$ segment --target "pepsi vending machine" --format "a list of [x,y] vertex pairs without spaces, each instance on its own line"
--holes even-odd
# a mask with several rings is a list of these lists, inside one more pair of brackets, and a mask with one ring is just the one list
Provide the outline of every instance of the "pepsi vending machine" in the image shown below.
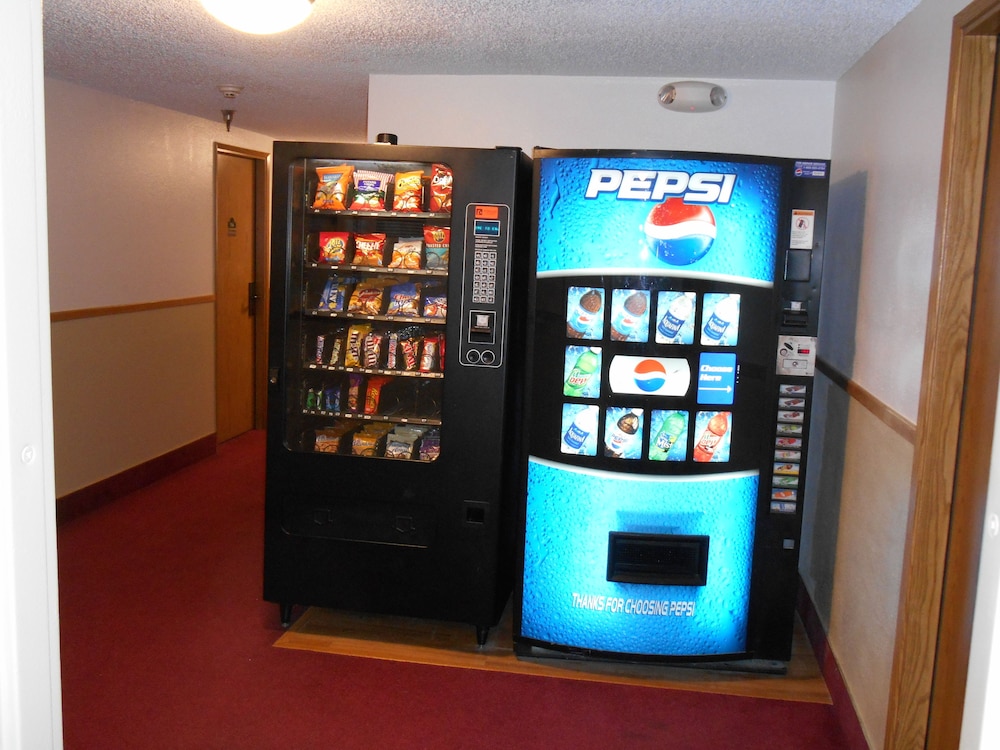
[[525,494],[521,517],[523,552],[515,600],[515,647],[518,654],[723,664],[738,669],[782,672],[790,657],[820,291],[829,169],[827,161],[673,152],[570,151],[538,149],[534,153],[533,278],[531,286]]

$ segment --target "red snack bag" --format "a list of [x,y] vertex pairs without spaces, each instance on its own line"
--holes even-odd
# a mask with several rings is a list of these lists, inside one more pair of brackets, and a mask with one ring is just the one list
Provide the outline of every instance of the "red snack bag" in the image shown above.
[[384,376],[373,376],[368,379],[367,387],[364,405],[364,413],[370,415],[378,412],[379,405],[382,388],[391,378]]
[[430,194],[429,211],[437,213],[450,213],[452,208],[452,192],[453,174],[450,168],[442,164],[433,164],[432,169],[430,187]]
[[319,232],[319,263],[340,264],[346,262],[350,239],[350,232]]
[[387,238],[384,233],[374,233],[372,234],[360,234],[355,236],[355,250],[352,262],[355,265],[383,267]]

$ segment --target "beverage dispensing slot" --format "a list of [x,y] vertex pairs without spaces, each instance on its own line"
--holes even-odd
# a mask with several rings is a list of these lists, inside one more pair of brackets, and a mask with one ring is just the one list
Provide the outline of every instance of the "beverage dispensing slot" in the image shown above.
[[607,581],[664,585],[704,586],[707,580],[709,537],[701,535],[676,535],[617,532],[611,531],[609,535]]

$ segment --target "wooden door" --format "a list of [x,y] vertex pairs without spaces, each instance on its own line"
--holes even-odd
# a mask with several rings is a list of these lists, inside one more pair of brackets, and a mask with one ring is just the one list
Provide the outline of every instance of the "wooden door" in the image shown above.
[[216,364],[217,442],[223,442],[255,427],[255,329],[257,306],[253,285],[255,281],[256,196],[254,159],[229,153],[218,152],[216,162],[216,220],[217,224],[216,283]]
[[997,79],[997,37],[1000,33],[1000,0],[976,0],[954,17],[935,254],[930,295],[912,483],[913,497],[909,522],[884,746],[885,750],[959,747],[982,532],[997,394],[997,302],[1000,285],[1000,219],[996,207],[1000,190],[1000,123],[994,114],[992,145],[990,131]]

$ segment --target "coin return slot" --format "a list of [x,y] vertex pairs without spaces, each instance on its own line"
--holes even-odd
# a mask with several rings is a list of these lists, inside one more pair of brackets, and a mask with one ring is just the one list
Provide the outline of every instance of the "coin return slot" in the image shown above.
[[466,501],[465,508],[465,520],[466,524],[481,525],[486,524],[488,503],[477,501]]
[[703,586],[707,580],[709,537],[700,535],[669,535],[610,532],[609,537],[607,580],[616,582],[670,585]]

